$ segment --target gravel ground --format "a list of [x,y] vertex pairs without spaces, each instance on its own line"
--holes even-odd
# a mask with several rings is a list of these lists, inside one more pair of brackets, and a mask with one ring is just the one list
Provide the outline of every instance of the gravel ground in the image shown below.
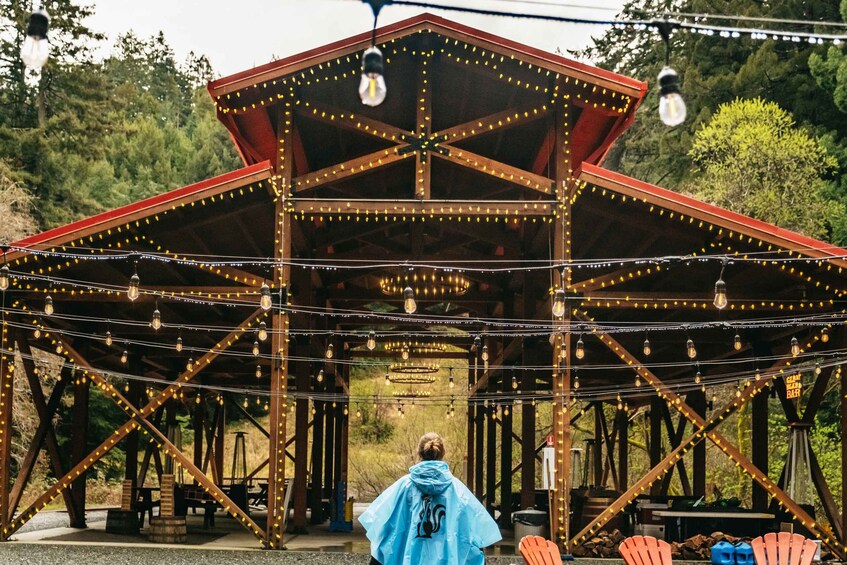
[[[17,531],[23,533],[65,527],[69,527],[69,518],[67,512],[63,511],[43,511],[38,513]],[[89,524],[100,521],[106,521],[106,510],[91,510],[86,512],[86,520]]]

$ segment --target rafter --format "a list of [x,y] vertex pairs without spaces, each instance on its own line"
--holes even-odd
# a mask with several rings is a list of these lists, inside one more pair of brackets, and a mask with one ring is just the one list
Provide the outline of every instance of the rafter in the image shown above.
[[552,179],[482,156],[465,149],[460,149],[446,143],[441,143],[440,147],[447,150],[447,153],[436,152],[432,153],[435,157],[516,185],[524,189],[528,189],[536,193],[550,197],[555,188]]
[[370,136],[382,140],[399,144],[403,142],[403,137],[413,133],[381,121],[361,115],[357,115],[350,111],[331,105],[313,101],[302,101],[296,108],[297,115],[316,120],[327,124]]
[[412,153],[399,153],[397,146],[389,149],[378,150],[372,153],[351,159],[344,162],[298,176],[291,181],[294,193],[296,194],[332,183],[353,178],[388,166],[410,157]]

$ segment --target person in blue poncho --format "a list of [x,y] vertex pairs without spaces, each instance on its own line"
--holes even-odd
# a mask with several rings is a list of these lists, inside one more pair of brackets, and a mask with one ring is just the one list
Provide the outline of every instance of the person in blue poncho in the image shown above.
[[456,565],[481,565],[485,562],[482,549],[500,540],[501,536],[498,526],[485,509],[461,481],[452,476],[447,463],[443,461],[445,450],[443,439],[437,433],[427,433],[419,440],[418,455],[421,462],[411,468],[410,473],[397,481],[380,495],[359,518],[371,543],[371,565]]

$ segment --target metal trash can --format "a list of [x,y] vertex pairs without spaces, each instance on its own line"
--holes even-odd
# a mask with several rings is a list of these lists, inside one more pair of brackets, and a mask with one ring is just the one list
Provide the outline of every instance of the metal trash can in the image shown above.
[[515,555],[519,554],[519,544],[521,539],[526,536],[535,535],[547,538],[548,522],[548,513],[534,509],[527,509],[519,511],[513,513],[515,546]]

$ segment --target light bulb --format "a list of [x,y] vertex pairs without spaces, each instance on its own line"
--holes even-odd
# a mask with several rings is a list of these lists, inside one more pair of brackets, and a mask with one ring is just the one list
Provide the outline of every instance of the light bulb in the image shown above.
[[127,291],[127,296],[131,301],[135,301],[139,296],[140,292],[139,288],[140,282],[139,276],[135,273],[131,276]]
[[643,345],[643,353],[645,357],[649,357],[650,356],[652,351],[651,346],[649,339],[645,338]]
[[63,350],[63,347],[61,343],[57,343],[56,348],[56,353],[58,354],[62,354]]
[[552,316],[559,318],[564,316],[565,310],[565,301],[566,295],[564,289],[560,288],[555,291],[552,306]]
[[821,331],[821,340],[823,343],[827,343],[830,339],[830,335],[828,327],[824,327]]
[[358,418],[362,418],[362,414],[361,409],[358,409],[357,407],[356,416]]
[[270,287],[264,281],[260,289],[260,306],[263,311],[267,311],[271,309],[272,305],[272,301]]
[[130,386],[128,382],[125,384],[124,391],[126,393],[128,393],[130,390]]
[[573,388],[575,389],[579,389],[580,387],[579,379],[578,375],[575,375],[573,383]]
[[359,93],[362,103],[368,106],[375,107],[383,102],[387,93],[387,87],[383,75],[384,69],[382,52],[373,45],[365,51],[362,56],[362,76],[359,87]]
[[246,408],[248,407],[248,401],[246,397],[245,396],[243,403],[243,407]]
[[688,338],[686,345],[687,354],[690,359],[695,359],[697,355],[696,347],[692,339]]
[[201,395],[199,394],[198,393],[195,397],[195,403],[199,405],[200,404],[202,400],[201,399]]
[[178,337],[176,341],[175,348],[176,352],[181,352],[183,349],[183,342],[181,337]]
[[260,378],[262,377],[262,373],[261,366],[259,365],[257,365],[255,373],[256,378]]
[[325,354],[326,359],[332,359],[334,356],[334,347],[332,343],[331,343],[327,345],[327,346]]
[[489,354],[488,347],[489,346],[485,345],[482,347],[481,358],[486,363],[489,359]]
[[268,402],[265,402],[264,406],[263,407],[265,411],[267,411],[269,410],[269,406]]
[[152,317],[151,326],[154,330],[158,330],[162,327],[161,314],[157,307],[153,313]]
[[41,332],[40,328],[36,326],[34,330],[33,331],[33,336],[35,339],[39,339],[41,336]]
[[790,349],[792,356],[796,356],[800,354],[800,348],[799,343],[796,337],[792,337],[791,341],[790,342]]
[[113,339],[110,331],[108,329],[105,335],[105,343],[107,346],[111,346],[113,342]]
[[448,383],[449,388],[453,388],[455,383],[454,384],[454,379],[452,375],[449,378],[449,385]]
[[401,358],[404,360],[408,360],[410,356],[410,349],[408,345],[404,345],[401,352]]
[[417,309],[417,305],[414,296],[414,292],[411,287],[407,286],[403,291],[404,301],[404,310],[407,314],[411,314],[415,313]]
[[343,409],[343,415],[345,415],[345,416],[349,414],[349,409],[347,405],[345,405]]
[[252,349],[252,354],[255,356],[259,356],[260,352],[260,349],[259,342],[255,340]]
[[575,353],[576,358],[580,360],[584,358],[585,354],[584,341],[583,343],[581,335],[576,344]]
[[389,374],[386,374],[385,377],[385,386],[390,386],[391,382]]
[[642,383],[641,382],[640,378],[637,374],[635,380],[635,385],[636,387],[640,387]]
[[734,337],[733,344],[734,349],[737,351],[741,350],[742,346],[742,343],[740,335],[737,332]]
[[189,358],[187,362],[186,367],[187,371],[192,371],[194,366],[194,363],[192,358]]
[[8,265],[4,265],[0,269],[0,291],[4,291],[8,289],[10,285],[10,274]]
[[375,333],[371,331],[368,335],[366,346],[368,350],[372,351],[375,349],[376,345]]
[[48,316],[52,315],[54,312],[54,307],[52,298],[50,295],[46,295],[44,303],[44,314]]
[[516,390],[518,387],[518,383],[516,377],[513,376],[512,379],[511,385],[513,390]]
[[126,364],[128,360],[128,352],[125,348],[125,350],[123,350],[120,360],[122,364]]
[[319,383],[323,382],[324,378],[324,371],[322,368],[318,373],[316,377],[317,382]]
[[658,76],[658,81],[660,86],[659,113],[660,119],[665,125],[673,127],[679,125],[685,121],[687,112],[685,103],[680,93],[679,84],[679,77],[676,71],[671,68],[666,66],[660,72]]
[[314,406],[313,406],[310,411],[313,416],[316,414],[316,410]]
[[714,306],[719,309],[723,309],[727,306],[728,302],[726,291],[726,283],[722,279],[718,279],[715,284],[715,296],[713,302]]
[[695,384],[700,384],[702,377],[701,372],[698,370],[696,373],[694,380]]
[[266,322],[262,321],[259,325],[257,333],[258,340],[263,342],[267,340],[268,335]]
[[821,367],[819,362],[816,362],[815,369],[814,371],[816,375],[820,375],[822,371]]

